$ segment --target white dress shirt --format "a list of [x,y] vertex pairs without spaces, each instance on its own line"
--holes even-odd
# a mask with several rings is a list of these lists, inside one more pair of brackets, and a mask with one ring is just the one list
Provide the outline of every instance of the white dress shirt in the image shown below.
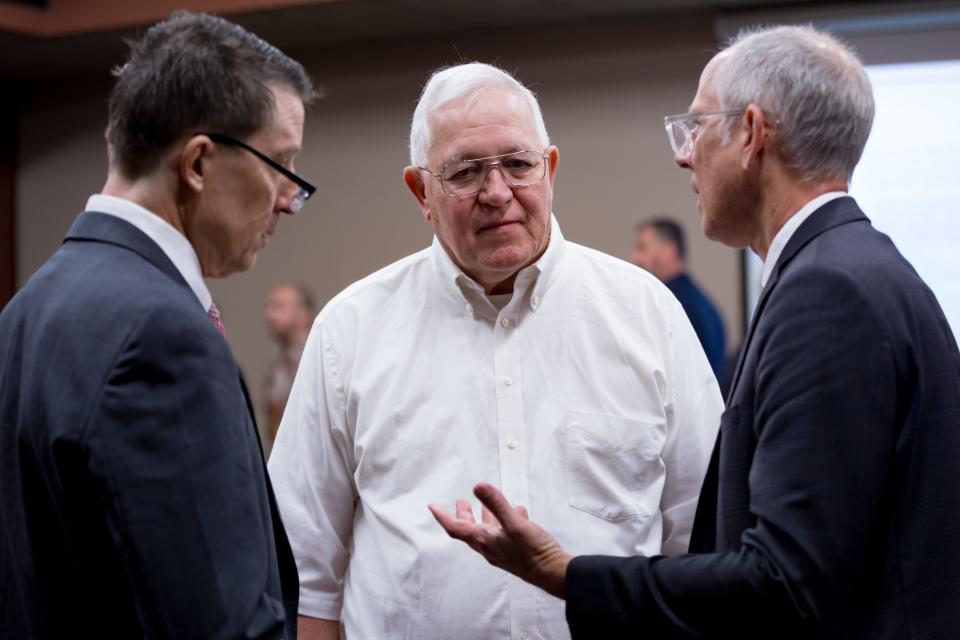
[[788,219],[774,237],[768,250],[761,277],[761,287],[765,287],[768,280],[785,246],[802,223],[812,214],[822,206],[835,199],[849,195],[847,192],[835,191],[821,194],[810,201]]
[[438,242],[348,287],[324,308],[313,325],[268,467],[301,576],[300,613],[315,617],[341,620],[348,639],[569,639],[563,602],[492,566],[462,543],[449,538],[427,510],[427,504],[436,501],[453,511],[456,498],[470,498],[476,481],[499,485],[511,502],[520,504],[572,554],[648,555],[685,552],[703,476],[719,424],[722,402],[715,379],[697,338],[678,301],[656,279],[633,265],[564,240],[555,219],[546,254],[517,275],[511,300],[499,312],[480,287],[457,268]]
[[87,200],[86,211],[105,213],[120,218],[133,225],[155,242],[175,266],[198,299],[205,312],[209,310],[212,303],[212,296],[204,282],[198,256],[187,238],[165,220],[141,206],[129,200],[102,194],[94,194]]

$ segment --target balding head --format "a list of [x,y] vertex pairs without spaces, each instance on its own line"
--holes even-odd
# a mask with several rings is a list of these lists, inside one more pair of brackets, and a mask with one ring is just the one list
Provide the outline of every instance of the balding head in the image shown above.
[[848,182],[860,158],[870,131],[874,115],[874,103],[870,83],[860,62],[848,47],[832,36],[809,27],[785,26],[743,33],[709,63],[703,73],[701,84],[708,81],[716,96],[720,109],[742,109],[753,103],[762,109],[768,121],[774,122],[778,133],[776,149],[784,163],[805,181],[820,182],[837,179]]

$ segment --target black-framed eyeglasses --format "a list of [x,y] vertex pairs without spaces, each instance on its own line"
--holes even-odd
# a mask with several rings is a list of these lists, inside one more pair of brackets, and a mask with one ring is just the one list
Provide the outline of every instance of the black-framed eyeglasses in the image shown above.
[[303,205],[316,191],[316,187],[296,174],[286,168],[255,148],[228,135],[204,132],[197,134],[206,136],[215,142],[239,147],[251,153],[297,185],[299,189],[290,205],[290,212],[295,213],[299,212]]
[[548,156],[540,151],[522,150],[494,156],[452,162],[443,166],[439,172],[434,172],[425,167],[417,167],[440,180],[444,192],[453,197],[465,197],[474,195],[480,191],[491,168],[495,167],[499,169],[507,185],[516,188],[528,187],[539,182],[545,177]]
[[671,147],[675,155],[681,158],[690,158],[696,138],[695,132],[706,119],[713,117],[723,117],[738,116],[745,113],[746,109],[735,109],[712,112],[699,112],[671,115],[664,118],[665,127]]

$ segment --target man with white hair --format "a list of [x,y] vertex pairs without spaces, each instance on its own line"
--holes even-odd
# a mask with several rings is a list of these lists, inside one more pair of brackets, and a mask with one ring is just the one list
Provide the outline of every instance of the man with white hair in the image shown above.
[[871,128],[874,108],[870,84],[859,61],[841,42],[809,27],[780,27],[744,35],[707,65],[689,112],[665,119],[677,165],[691,170],[705,235],[734,247],[750,246],[764,260],[763,291],[746,337],[701,496],[688,556],[652,557],[580,556],[510,507],[505,497],[489,485],[474,490],[492,513],[479,525],[466,512],[455,517],[433,506],[440,523],[495,563],[567,600],[567,618],[574,638],[673,637],[854,639],[957,638],[960,631],[960,351],[934,295],[886,236],[876,231],[846,190]]
[[490,639],[568,637],[562,601],[494,569],[442,533],[424,506],[438,498],[452,505],[479,477],[498,484],[581,553],[659,554],[684,552],[722,404],[709,364],[679,303],[655,278],[622,261],[565,241],[551,209],[559,152],[549,141],[536,98],[513,77],[494,67],[473,62],[433,74],[416,109],[411,130],[411,163],[402,177],[436,234],[433,245],[350,286],[327,305],[313,325],[269,466],[301,575],[300,626],[303,637],[335,637],[341,624],[347,638]]

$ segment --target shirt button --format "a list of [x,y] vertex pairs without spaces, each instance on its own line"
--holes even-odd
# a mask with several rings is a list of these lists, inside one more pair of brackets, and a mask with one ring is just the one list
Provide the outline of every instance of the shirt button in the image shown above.
[[539,303],[540,300],[538,296],[534,295],[531,299],[531,306],[534,310],[538,307]]
[[519,635],[519,640],[528,640],[529,637],[527,633],[525,632],[521,632]]
[[510,324],[510,319],[505,317],[501,319],[501,325],[504,327],[508,327]]
[[468,304],[465,305],[465,310],[468,315],[472,315],[473,311],[472,305]]
[[517,441],[513,439],[512,439],[507,442],[507,444],[508,448],[512,449],[516,449],[518,445]]
[[508,376],[509,377],[505,377],[503,381],[505,386],[509,387],[513,385],[513,380],[512,378]]

